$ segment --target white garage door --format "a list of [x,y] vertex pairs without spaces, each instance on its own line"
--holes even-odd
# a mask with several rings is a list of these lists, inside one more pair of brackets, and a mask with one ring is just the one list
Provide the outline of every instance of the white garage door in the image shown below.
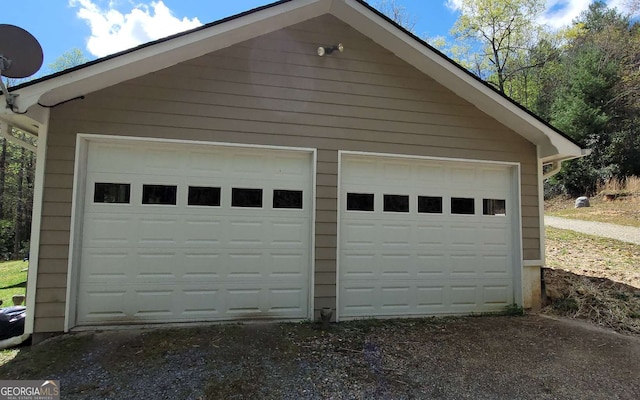
[[84,206],[76,308],[78,325],[135,322],[166,322],[269,318],[309,318],[309,287],[311,264],[312,152],[234,147],[137,142],[106,142],[90,141],[88,145]]
[[340,179],[340,229],[338,280],[339,289],[338,310],[341,319],[375,316],[453,314],[502,310],[507,305],[514,303],[514,246],[519,246],[513,236],[518,207],[513,195],[513,166],[441,161],[349,154],[343,154]]

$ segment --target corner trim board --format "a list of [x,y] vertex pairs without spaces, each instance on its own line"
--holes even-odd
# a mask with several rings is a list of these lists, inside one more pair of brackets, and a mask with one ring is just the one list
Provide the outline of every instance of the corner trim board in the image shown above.
[[[25,334],[30,334],[34,333],[35,321],[36,292],[39,260],[39,255],[42,219],[46,157],[47,156],[48,124],[40,124],[38,131],[38,142],[36,156],[36,168],[35,172],[31,231],[29,257],[29,264],[26,293],[26,307]],[[45,120],[49,121],[49,110],[44,110],[45,116]]]

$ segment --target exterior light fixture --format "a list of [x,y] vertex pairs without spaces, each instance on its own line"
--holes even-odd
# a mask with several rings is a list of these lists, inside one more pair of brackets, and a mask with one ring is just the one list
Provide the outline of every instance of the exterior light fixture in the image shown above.
[[326,47],[322,46],[318,47],[317,52],[318,55],[322,57],[326,54],[328,55],[333,53],[335,51],[343,52],[344,51],[344,47],[342,43],[338,43],[340,44],[328,47]]

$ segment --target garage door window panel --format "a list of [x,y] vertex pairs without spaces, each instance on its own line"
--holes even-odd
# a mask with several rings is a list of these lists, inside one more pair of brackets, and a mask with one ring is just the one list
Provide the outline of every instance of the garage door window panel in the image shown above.
[[303,191],[299,190],[281,190],[277,189],[273,191],[273,209],[303,209]]
[[232,207],[255,208],[262,208],[263,202],[263,189],[247,188],[233,188],[232,191]]
[[442,214],[443,210],[443,206],[442,197],[426,196],[418,196],[418,213],[437,214]]
[[193,186],[189,186],[188,193],[188,206],[199,206],[220,207],[221,187],[209,187]]
[[475,199],[473,198],[451,197],[451,214],[471,215],[475,214]]
[[374,194],[370,193],[347,193],[347,211],[374,211]]
[[101,182],[99,183],[95,183],[94,190],[94,203],[103,203],[126,204],[130,204],[130,184],[124,183],[105,183]]
[[383,198],[383,210],[386,212],[394,212],[409,213],[409,195],[393,195],[385,194]]
[[496,216],[506,216],[506,200],[502,199],[483,199],[483,215]]
[[177,195],[177,185],[150,185],[146,184],[143,185],[142,204],[149,205],[176,205]]

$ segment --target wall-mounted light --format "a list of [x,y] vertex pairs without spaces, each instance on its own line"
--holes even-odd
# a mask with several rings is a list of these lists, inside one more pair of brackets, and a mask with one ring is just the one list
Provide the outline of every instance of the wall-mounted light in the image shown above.
[[318,55],[322,57],[326,54],[331,54],[335,51],[343,52],[344,51],[344,47],[342,43],[340,43],[337,45],[328,47],[322,46],[318,47],[317,52]]

